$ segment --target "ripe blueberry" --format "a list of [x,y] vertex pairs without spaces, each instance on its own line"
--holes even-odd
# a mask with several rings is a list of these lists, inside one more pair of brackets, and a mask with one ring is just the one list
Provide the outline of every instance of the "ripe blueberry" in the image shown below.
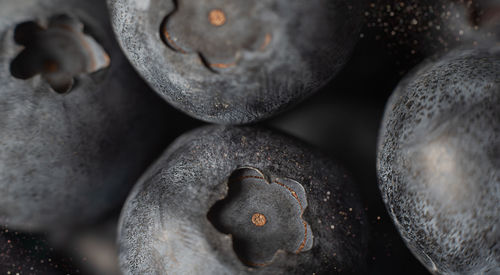
[[379,140],[377,165],[381,192],[389,213],[404,240],[415,255],[431,272],[438,274],[498,274],[500,270],[500,71],[500,47],[468,50],[456,50],[436,61],[428,62],[402,81],[391,97],[386,109]]
[[107,18],[106,4],[101,1],[36,0],[32,1],[11,1],[0,9],[0,103],[0,215],[0,224],[27,230],[52,230],[89,222],[118,205],[125,198],[127,191],[163,146],[165,112],[157,110],[165,107],[137,76],[120,51]]
[[313,0],[309,1],[295,0],[267,0],[263,1],[229,0],[200,1],[184,0],[151,1],[131,0],[109,0],[114,29],[125,52],[132,63],[152,87],[171,104],[190,115],[205,121],[228,124],[237,124],[253,122],[273,115],[296,103],[316,90],[335,75],[346,61],[359,35],[363,0]]
[[140,180],[131,193],[121,215],[118,238],[121,269],[126,274],[166,273],[183,274],[328,274],[339,272],[362,272],[365,268],[366,234],[366,218],[351,180],[337,164],[321,154],[312,151],[296,140],[265,130],[253,128],[236,128],[217,126],[207,126],[188,133],[178,138]]

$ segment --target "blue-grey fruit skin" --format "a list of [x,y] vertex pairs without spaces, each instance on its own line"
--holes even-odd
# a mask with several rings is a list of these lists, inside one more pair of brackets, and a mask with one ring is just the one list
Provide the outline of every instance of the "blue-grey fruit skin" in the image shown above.
[[[338,164],[321,154],[313,151],[297,140],[266,130],[255,128],[239,128],[219,126],[206,126],[181,135],[142,177],[129,196],[121,214],[118,237],[120,267],[124,274],[333,274],[348,274],[366,271],[366,218],[357,193],[350,178]],[[270,264],[260,267],[249,267],[241,262],[234,251],[231,236],[219,232],[207,217],[209,210],[217,202],[225,198],[228,192],[228,178],[236,170],[243,167],[261,170],[271,181],[276,177],[292,179],[303,186],[307,200],[307,207],[302,217],[309,225],[313,236],[313,243],[310,250],[295,254],[278,250]]]
[[[23,230],[63,230],[69,227],[89,223],[122,203],[133,184],[164,147],[166,113],[161,109],[167,106],[143,83],[126,60],[113,37],[105,2],[98,0],[44,0],[22,1],[9,0],[0,2],[0,213],[0,224]],[[76,18],[86,25],[85,31],[101,45],[110,57],[111,66],[94,73],[77,76],[75,84],[68,94],[57,94],[40,75],[25,80],[14,78],[9,71],[10,62],[23,50],[22,46],[15,43],[13,35],[17,24],[34,20],[44,25],[51,16],[66,14]]]
[[433,274],[500,274],[500,47],[496,47],[456,50],[437,60],[428,62],[409,75],[399,84],[387,105],[379,138],[377,165],[380,189],[390,215],[404,240],[413,253]]
[[[226,9],[228,16],[242,5],[231,5],[229,1],[211,1],[207,2],[163,0],[108,0],[113,26],[120,43],[130,61],[142,76],[161,96],[178,109],[194,117],[205,121],[223,124],[242,124],[254,122],[270,117],[290,107],[314,92],[339,72],[347,60],[359,36],[363,16],[364,0],[272,0],[254,1],[251,5],[259,6],[261,12],[252,13],[251,18],[265,23],[240,25],[241,33],[245,33],[256,28],[268,29],[271,38],[265,50],[250,50],[243,48],[237,52],[239,60],[236,66],[214,72],[207,68],[197,52],[183,54],[167,46],[161,38],[160,27],[167,16],[176,10],[176,5],[213,5],[213,8]],[[229,19],[221,29],[238,24]],[[186,23],[200,18],[185,16]],[[229,45],[234,37],[225,37]],[[184,41],[174,41],[178,44]],[[197,43],[203,45],[204,41]]]

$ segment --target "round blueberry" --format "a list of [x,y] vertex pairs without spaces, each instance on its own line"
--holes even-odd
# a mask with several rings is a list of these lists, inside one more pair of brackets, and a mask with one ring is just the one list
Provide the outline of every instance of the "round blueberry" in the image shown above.
[[150,85],[164,98],[177,108],[192,116],[205,121],[227,124],[239,124],[257,121],[273,115],[296,103],[319,88],[339,71],[347,59],[358,37],[361,24],[363,0],[314,0],[310,1],[270,0],[261,1],[229,0],[194,1],[190,0],[154,0],[150,1],[134,0],[108,0],[114,29],[125,52],[133,64]]
[[456,50],[438,60],[428,62],[404,79],[395,90],[386,108],[379,140],[377,165],[381,192],[389,213],[404,240],[415,255],[431,272],[438,274],[498,274],[500,270],[500,67],[500,47]]
[[122,270],[125,274],[169,273],[182,274],[321,274],[360,272],[365,271],[366,237],[366,217],[351,179],[340,166],[323,155],[312,151],[305,145],[291,138],[256,128],[235,128],[219,126],[207,126],[188,133],[178,138],[146,173],[132,191],[122,212],[119,227],[119,257]]
[[108,20],[106,4],[102,1],[54,0],[37,0],[33,1],[11,1],[0,8],[0,198],[0,224],[25,230],[57,230],[83,223],[87,223],[119,205],[124,199],[130,187],[163,147],[165,134],[163,103],[140,79],[126,60],[113,37],[113,33]]

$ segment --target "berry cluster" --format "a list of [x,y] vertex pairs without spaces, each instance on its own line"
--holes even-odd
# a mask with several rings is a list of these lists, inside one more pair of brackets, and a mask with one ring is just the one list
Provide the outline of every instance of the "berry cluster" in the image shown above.
[[418,274],[426,271],[436,274],[500,274],[500,3],[494,0],[372,0],[160,0],[5,0],[0,3],[0,274]]

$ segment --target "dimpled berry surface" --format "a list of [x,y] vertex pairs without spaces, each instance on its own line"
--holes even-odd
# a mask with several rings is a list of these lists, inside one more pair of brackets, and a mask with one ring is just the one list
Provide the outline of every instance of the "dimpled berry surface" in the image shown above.
[[437,60],[430,61],[417,69],[401,82],[387,104],[379,140],[377,164],[380,188],[388,210],[405,242],[421,262],[432,272],[438,274],[498,274],[500,269],[500,51],[498,47],[456,50]]
[[[113,26],[122,48],[136,69],[159,94],[175,107],[192,116],[205,121],[227,124],[239,124],[253,122],[269,117],[289,107],[314,92],[337,73],[346,61],[359,35],[361,25],[363,0],[350,1],[340,0],[323,0],[303,1],[299,0],[229,1],[147,0],[108,0]],[[212,26],[210,12],[219,11],[227,16],[222,26]],[[233,53],[234,58],[224,61],[228,52]],[[170,33],[163,30],[165,23]],[[225,68],[219,62],[227,62]],[[213,58],[217,64],[210,64]]]
[[[106,4],[100,0],[84,1],[55,0],[51,1],[6,1],[0,11],[0,224],[24,230],[63,230],[67,227],[90,222],[113,208],[118,207],[135,181],[163,147],[165,131],[162,124],[166,115],[161,109],[164,105],[134,73],[113,37],[113,33],[108,22]],[[107,67],[92,73],[82,73],[74,76],[74,83],[69,92],[62,94],[56,92],[46,80],[38,74],[26,79],[15,78],[11,73],[11,63],[27,48],[15,41],[16,28],[19,24],[32,21],[46,29],[51,18],[64,15],[75,19],[84,26],[83,33],[101,46],[109,58]],[[78,56],[66,56],[64,62],[69,63]],[[35,64],[28,59],[22,68]],[[69,29],[64,26],[57,30],[59,34]],[[56,56],[62,51],[50,48]],[[55,48],[59,44],[49,44]],[[34,37],[26,36],[27,41]]]
[[[312,152],[300,142],[285,136],[257,128],[236,128],[217,126],[209,126],[194,130],[178,138],[141,179],[130,195],[121,215],[118,240],[121,267],[124,274],[302,274],[310,273],[323,274],[358,272],[365,270],[366,230],[366,218],[358,196],[348,175],[334,162],[320,154]],[[250,241],[255,231],[268,229],[276,235],[265,234],[268,243],[262,243],[260,252],[258,247],[249,247],[245,256],[234,251],[246,248],[238,246],[229,234],[234,227],[238,230],[234,237]],[[240,218],[231,218],[236,206],[243,217],[254,212],[249,210],[262,208],[263,212],[248,216],[239,224]],[[241,191],[220,208],[219,204],[234,193],[235,185],[243,184],[242,189],[252,188],[249,192]],[[297,201],[305,208],[299,220]],[[253,188],[265,188],[257,197],[250,194],[259,190]],[[281,217],[293,217],[286,221],[280,220],[278,224],[272,224]],[[261,203],[268,196],[275,196],[273,200]],[[293,232],[301,232],[303,237],[295,238]],[[249,230],[240,229],[246,220]],[[290,224],[280,230],[279,223]],[[227,228],[228,232],[218,231],[221,226]],[[228,184],[229,177],[237,179],[232,183]],[[215,220],[220,220],[219,226],[215,226]],[[263,264],[255,265],[248,261],[258,262]]]

